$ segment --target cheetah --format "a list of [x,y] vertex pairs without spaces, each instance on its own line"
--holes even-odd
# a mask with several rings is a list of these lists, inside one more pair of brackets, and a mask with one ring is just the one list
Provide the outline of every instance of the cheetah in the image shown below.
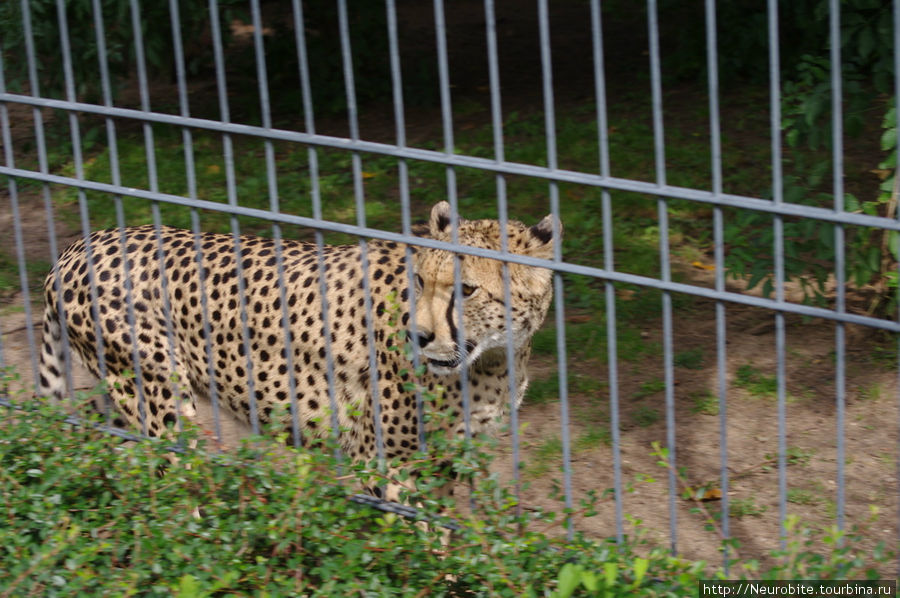
[[[362,245],[329,246],[281,239],[281,270],[275,239],[207,233],[146,225],[95,232],[65,249],[46,280],[39,385],[40,396],[62,398],[65,394],[63,334],[67,335],[71,351],[97,378],[104,378],[119,426],[130,426],[158,438],[181,417],[194,417],[198,402],[215,393],[219,405],[248,425],[255,416],[266,428],[291,432],[295,406],[301,441],[326,437],[337,420],[341,450],[355,461],[378,457],[373,397],[377,397],[383,457],[402,460],[418,450],[421,421],[413,383],[443,395],[441,403],[454,434],[464,434],[463,383],[467,384],[470,434],[491,432],[511,406],[520,404],[528,382],[526,367],[533,335],[543,322],[552,298],[551,270],[513,263],[508,268],[515,379],[510,385],[507,355],[507,322],[502,262],[486,258],[459,255],[460,294],[455,293],[454,253],[376,239],[365,243],[365,268]],[[503,231],[498,220],[457,220],[457,236],[460,244],[500,251],[503,234],[512,253],[550,260],[561,237],[561,223],[549,215],[532,227],[510,220]],[[416,234],[441,241],[451,241],[451,206],[440,201]],[[416,331],[411,341],[427,371],[417,377],[394,329]],[[412,256],[413,276],[406,270],[408,249]],[[324,313],[319,270],[324,269]],[[459,321],[458,295],[462,301],[462,327]],[[460,327],[466,344],[458,346]]]

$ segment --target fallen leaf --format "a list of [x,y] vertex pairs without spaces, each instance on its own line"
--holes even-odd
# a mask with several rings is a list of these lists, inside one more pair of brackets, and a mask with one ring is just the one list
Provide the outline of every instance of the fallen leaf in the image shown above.
[[698,502],[706,502],[710,501],[721,500],[722,496],[722,492],[720,488],[716,487],[703,486],[698,488],[687,488],[683,494],[683,498]]
[[698,261],[694,261],[690,264],[696,268],[706,270],[715,270],[715,266],[713,265],[709,265],[701,263],[703,262]]

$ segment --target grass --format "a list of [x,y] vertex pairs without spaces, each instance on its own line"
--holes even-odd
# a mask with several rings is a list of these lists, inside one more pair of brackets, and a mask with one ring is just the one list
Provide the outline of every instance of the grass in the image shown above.
[[590,450],[602,446],[610,446],[612,443],[612,436],[610,431],[607,427],[598,425],[583,433],[576,438],[573,443],[573,447],[574,451],[578,452]]
[[[12,292],[21,290],[18,262],[8,251],[13,247],[0,247],[0,292]],[[43,285],[44,279],[50,268],[49,262],[42,260],[27,260],[25,266],[29,289],[31,293],[39,292]]]
[[777,389],[777,382],[776,377],[763,374],[755,367],[750,364],[744,364],[737,369],[733,383],[736,387],[741,388],[756,396],[770,398],[776,395]]
[[557,400],[559,395],[558,384],[558,379],[555,375],[550,377],[531,380],[528,387],[524,401],[527,404],[545,404]]
[[631,415],[631,418],[634,423],[641,427],[648,427],[658,422],[661,417],[659,410],[649,407],[645,405],[641,405],[634,410]]
[[882,384],[876,382],[868,385],[860,386],[858,390],[857,397],[859,400],[868,401],[877,401],[881,399],[883,395],[883,388]]
[[704,355],[702,349],[698,348],[690,349],[675,353],[673,360],[674,366],[676,367],[694,370],[702,369],[704,362]]
[[753,496],[744,498],[734,498],[729,501],[729,512],[731,516],[739,519],[750,516],[754,517],[758,517],[768,510],[767,506],[758,504]]
[[[529,453],[529,459],[524,471],[531,477],[538,478],[546,474],[554,468],[562,465],[563,446],[561,438],[555,436],[551,436],[536,444]],[[571,441],[571,449],[573,453],[585,452],[603,446],[610,446],[612,441],[611,431],[605,426],[601,425],[596,425],[577,436]]]
[[633,399],[641,399],[656,394],[665,390],[665,382],[659,378],[655,378],[641,383],[640,388],[631,395]]
[[[543,404],[559,400],[559,380],[557,374],[543,378],[531,379],[526,394],[526,400],[532,404]],[[606,382],[578,372],[573,372],[568,376],[567,387],[570,395],[574,394],[585,395],[590,399],[595,400],[600,399],[599,395],[607,386]]]
[[714,416],[719,414],[719,397],[707,390],[707,391],[696,392],[691,395],[692,404],[691,408],[691,412],[701,414]]
[[526,474],[534,478],[539,478],[549,472],[553,466],[559,464],[562,453],[562,442],[560,438],[555,436],[551,436],[535,446],[530,453],[530,458],[527,463],[525,470]]
[[800,505],[815,505],[821,503],[822,499],[811,490],[798,488],[792,488],[787,490],[786,497],[787,502]]

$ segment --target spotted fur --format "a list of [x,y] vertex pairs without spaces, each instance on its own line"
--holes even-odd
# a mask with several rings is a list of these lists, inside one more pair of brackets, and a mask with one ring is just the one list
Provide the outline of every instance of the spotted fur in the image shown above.
[[[410,301],[415,298],[417,349],[428,370],[418,381],[431,391],[444,387],[443,408],[450,410],[455,433],[463,431],[461,370],[466,367],[473,433],[489,431],[510,405],[506,350],[507,339],[502,264],[496,260],[460,255],[465,349],[458,347],[459,313],[454,292],[454,261],[451,252],[413,248],[415,291],[409,291],[405,244],[370,240],[366,250],[372,321],[367,316],[360,245],[323,247],[328,326],[323,325],[318,256],[315,244],[281,241],[285,291],[279,289],[275,240],[250,236],[239,237],[239,269],[232,235],[194,233],[172,228],[148,225],[124,229],[124,247],[121,229],[96,232],[66,249],[47,279],[39,390],[43,396],[65,396],[62,338],[64,327],[74,354],[98,377],[102,375],[97,349],[102,340],[107,388],[118,413],[118,422],[160,437],[177,418],[195,415],[197,399],[208,399],[213,384],[220,404],[239,419],[250,423],[253,401],[261,422],[291,431],[289,371],[293,374],[301,433],[306,438],[330,434],[331,419],[326,340],[330,340],[335,398],[343,448],[355,460],[376,456],[375,422],[373,418],[368,327],[372,327],[383,451],[387,458],[405,457],[417,448],[419,421],[408,358],[396,349],[398,329],[410,328]],[[527,383],[526,367],[531,337],[543,321],[551,300],[551,275],[547,269],[509,264],[509,273],[516,377],[514,403],[520,402]],[[553,257],[554,223],[549,216],[531,228],[511,220],[503,232],[496,220],[458,220],[458,239],[461,244],[500,250],[502,233],[506,235],[510,252],[542,258]],[[434,207],[424,235],[447,242],[451,237],[450,205],[443,201]],[[247,339],[243,335],[239,273],[244,280]],[[90,276],[95,276],[97,301],[92,310]],[[206,339],[202,292],[205,296],[210,336]],[[282,318],[286,313],[290,334],[285,333]]]

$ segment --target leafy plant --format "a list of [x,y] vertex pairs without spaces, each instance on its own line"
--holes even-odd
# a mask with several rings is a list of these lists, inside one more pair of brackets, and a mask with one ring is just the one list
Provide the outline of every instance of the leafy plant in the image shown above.
[[693,403],[691,410],[694,413],[700,413],[706,415],[719,415],[719,397],[708,391],[703,391],[701,392],[695,393],[691,396]]
[[[893,77],[891,6],[871,0],[851,0],[841,3],[841,75],[844,106],[841,116],[846,134],[858,135],[873,110],[885,110],[882,129],[881,149],[889,154],[887,160],[878,165],[884,174],[879,194],[859,198],[849,193],[836,199],[827,178],[833,169],[825,152],[832,148],[832,92],[828,29],[829,3],[824,0],[808,0],[791,4],[786,28],[798,26],[784,64],[782,104],[784,140],[792,150],[786,155],[794,173],[784,176],[783,194],[786,202],[838,208],[846,211],[893,217],[896,212],[897,193],[895,182],[897,125],[892,102],[873,101],[873,94],[891,94]],[[825,303],[825,284],[834,268],[836,238],[834,225],[813,219],[784,219],[784,276],[800,283],[806,302]],[[858,287],[872,283],[878,291],[870,302],[869,311],[890,312],[896,287],[897,237],[896,232],[846,227],[843,231],[846,253],[846,279]],[[729,250],[725,263],[731,276],[747,279],[750,289],[761,284],[765,296],[774,290],[773,253],[758,248],[773,248],[774,236],[771,216],[743,211],[734,213],[725,230]]]
[[683,368],[695,370],[703,368],[704,358],[702,349],[698,348],[689,349],[675,353],[673,360],[674,366]]
[[777,390],[777,381],[775,376],[766,375],[750,364],[743,364],[736,371],[734,383],[736,387],[742,388],[754,395],[766,397],[774,396]]
[[[81,98],[94,101],[100,97],[99,58],[94,23],[92,0],[68,0],[64,5],[73,70],[77,83],[76,93]],[[63,67],[57,5],[56,0],[28,0],[32,35],[43,95],[63,95]],[[104,56],[115,86],[134,70],[136,57],[135,38],[131,24],[131,12],[128,0],[101,0],[100,4],[104,24],[106,52]],[[140,5],[140,23],[144,57],[151,76],[158,74],[172,76],[175,64],[171,21],[168,2],[145,2]],[[18,60],[6,60],[4,66],[8,85],[14,90],[24,89],[28,78],[28,64],[25,49],[26,43],[21,2],[5,2],[0,5],[0,50],[7,56],[18,56]],[[179,3],[182,40],[196,40],[208,25],[208,3],[204,0],[184,0]],[[194,72],[212,62],[209,50],[187,43],[187,67]],[[240,0],[225,0],[219,3],[222,7],[221,23],[229,23]],[[229,30],[225,27],[221,33],[228,38]]]
[[632,419],[638,426],[647,427],[656,423],[661,417],[658,410],[641,404],[631,415]]
[[748,516],[761,516],[767,510],[767,506],[757,504],[756,500],[752,497],[747,497],[743,498],[734,498],[729,502],[730,514],[739,519]]

